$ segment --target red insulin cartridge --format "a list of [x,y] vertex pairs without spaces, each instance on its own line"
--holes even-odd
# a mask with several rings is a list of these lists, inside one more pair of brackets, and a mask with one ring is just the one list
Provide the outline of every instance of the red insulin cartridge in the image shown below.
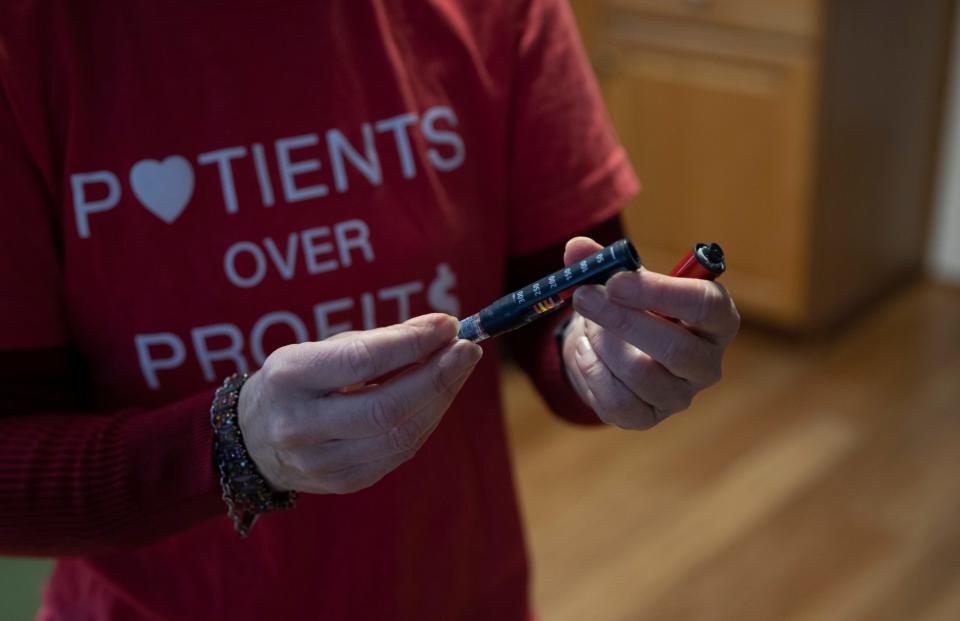
[[603,284],[613,275],[619,272],[637,270],[640,266],[640,258],[636,250],[629,240],[621,239],[586,258],[501,298],[472,316],[461,320],[459,338],[477,342],[506,333],[523,326],[564,306],[578,286],[589,284]]
[[724,254],[720,246],[715,243],[707,244],[699,243],[670,271],[669,276],[683,277],[709,280],[713,280],[720,276],[726,269]]

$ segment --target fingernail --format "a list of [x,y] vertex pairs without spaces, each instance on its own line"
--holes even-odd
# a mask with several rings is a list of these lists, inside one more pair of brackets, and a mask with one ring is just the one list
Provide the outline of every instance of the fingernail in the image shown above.
[[588,313],[592,313],[597,311],[601,308],[604,298],[597,285],[581,286],[574,294],[574,303],[576,307],[582,309]]
[[478,345],[466,340],[461,340],[456,342],[454,346],[456,349],[459,360],[468,366],[473,366],[479,361],[483,354],[483,349]]
[[470,363],[475,365],[482,358],[484,349],[482,347],[474,343],[470,343],[470,348],[469,357]]
[[417,316],[409,319],[404,323],[409,325],[420,326],[435,332],[450,333],[455,336],[459,330],[459,320],[447,314],[439,313],[431,313],[429,314]]
[[455,317],[448,315],[442,315],[443,319],[442,318],[441,324],[445,330],[452,334],[454,338],[458,334],[459,330],[459,320]]
[[596,360],[596,355],[586,336],[580,336],[576,345],[576,350],[584,364],[590,365]]

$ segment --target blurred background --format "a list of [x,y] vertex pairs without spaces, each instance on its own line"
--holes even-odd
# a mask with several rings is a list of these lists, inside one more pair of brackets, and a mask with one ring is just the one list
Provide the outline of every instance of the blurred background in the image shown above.
[[960,39],[953,0],[573,0],[578,22],[613,120],[645,188],[626,211],[627,228],[648,267],[666,272],[697,241],[722,243],[730,265],[722,281],[732,292],[746,323],[725,360],[724,381],[697,398],[691,410],[643,434],[577,429],[552,420],[522,377],[508,372],[509,417],[533,558],[536,609],[543,621],[736,620],[960,620]]
[[[727,253],[730,271],[722,278],[741,310],[746,325],[728,355],[723,382],[699,397],[691,410],[644,434],[576,428],[552,419],[524,378],[509,366],[505,370],[509,422],[533,562],[534,596],[540,620],[960,620],[960,44],[958,15],[951,0],[573,0],[574,11],[615,125],[645,188],[625,213],[627,229],[649,268],[666,271],[697,241],[720,241]],[[48,565],[46,561],[0,559],[0,621],[31,619]]]

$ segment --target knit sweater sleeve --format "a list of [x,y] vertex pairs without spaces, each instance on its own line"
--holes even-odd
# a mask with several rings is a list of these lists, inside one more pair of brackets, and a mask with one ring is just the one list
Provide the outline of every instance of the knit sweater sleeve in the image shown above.
[[0,554],[45,555],[88,555],[148,543],[224,512],[211,462],[212,438],[208,412],[214,391],[208,390],[158,408],[91,412],[82,396],[83,363],[70,353],[69,324],[63,302],[64,281],[56,225],[57,203],[19,131],[10,107],[0,88],[0,179],[4,188],[0,203],[0,402]]
[[8,350],[0,353],[0,492],[0,554],[68,556],[98,554],[155,541],[224,512],[211,460],[212,433],[207,417],[213,391],[206,391],[158,408],[94,413],[69,409],[76,405],[66,350],[60,347],[37,350]]

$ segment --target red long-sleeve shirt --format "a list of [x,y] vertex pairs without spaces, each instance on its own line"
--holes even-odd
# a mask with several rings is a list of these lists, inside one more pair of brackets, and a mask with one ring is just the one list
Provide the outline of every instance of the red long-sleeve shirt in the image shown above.
[[[4,510],[0,515],[0,547],[7,554],[66,556],[100,554],[153,542],[205,519],[223,514],[225,510],[211,462],[212,431],[207,414],[213,395],[212,387],[174,403],[151,409],[136,408],[110,413],[84,412],[77,384],[83,374],[82,362],[66,348],[0,351],[0,452],[4,456],[0,473],[0,495],[4,500]],[[555,329],[569,316],[569,309],[505,337],[512,356],[530,377],[554,413],[577,424],[593,424],[599,421],[567,384],[555,341]],[[510,290],[533,281],[555,268],[563,252],[562,243],[510,262],[508,278]],[[608,244],[623,235],[619,219],[612,219],[580,233]]]
[[[565,6],[560,0],[508,2],[152,3],[132,1],[79,6],[67,2],[18,0],[0,7],[0,362],[4,372],[0,443],[0,552],[62,556],[45,598],[43,618],[389,618],[393,619],[522,618],[526,613],[525,558],[499,407],[495,343],[421,454],[373,487],[349,496],[305,496],[295,511],[265,516],[248,540],[237,539],[226,517],[211,466],[207,412],[215,383],[233,370],[253,370],[280,344],[396,322],[430,310],[464,316],[503,293],[508,265],[529,280],[555,267],[563,239],[610,218],[636,186],[622,150],[613,138]],[[563,383],[549,326],[542,322],[519,336],[518,355],[562,412],[587,421],[589,414]]]

